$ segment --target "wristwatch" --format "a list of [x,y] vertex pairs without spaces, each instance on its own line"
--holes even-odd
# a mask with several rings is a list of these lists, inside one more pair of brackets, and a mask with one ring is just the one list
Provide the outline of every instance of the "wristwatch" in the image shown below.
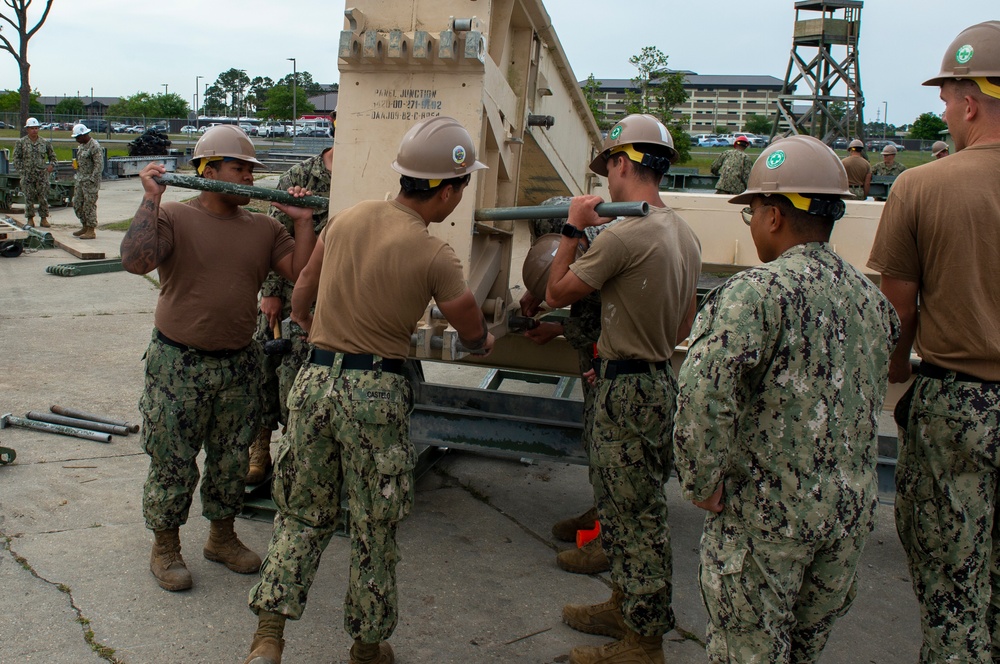
[[560,231],[562,235],[570,238],[577,239],[585,237],[585,231],[580,230],[568,223],[565,223]]

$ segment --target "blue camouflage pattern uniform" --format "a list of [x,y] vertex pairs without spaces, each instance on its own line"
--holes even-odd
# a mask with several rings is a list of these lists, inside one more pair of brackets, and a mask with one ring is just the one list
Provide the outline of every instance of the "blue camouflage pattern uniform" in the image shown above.
[[100,144],[96,139],[92,139],[81,145],[78,149],[76,158],[77,164],[73,202],[74,211],[84,228],[97,228],[97,214],[96,209],[98,196],[104,164],[104,155]]
[[25,199],[25,218],[30,222],[34,217],[36,204],[41,219],[47,219],[50,213],[47,199],[50,180],[49,166],[55,167],[58,161],[50,142],[40,138],[33,142],[26,134],[17,141],[12,154],[12,162],[20,177],[20,187]]
[[[250,609],[282,614],[291,619],[300,619],[319,563],[341,514],[342,489],[347,500],[351,539],[351,567],[344,607],[345,631],[366,643],[377,643],[390,637],[399,620],[395,568],[400,556],[396,540],[397,525],[409,514],[414,500],[413,473],[417,456],[409,437],[409,415],[412,405],[412,391],[405,377],[384,371],[342,370],[342,353],[331,367],[305,363],[288,397],[289,415],[288,431],[279,444],[271,494],[277,508],[272,539],[261,570],[261,580],[250,592]],[[290,558],[295,565],[282,564]]]
[[[600,336],[601,301],[599,291],[594,291],[571,304],[569,314],[563,321],[563,335],[567,341],[578,353],[579,370],[581,375],[593,369],[594,347]],[[584,408],[581,441],[585,454],[589,457],[595,408],[595,391],[589,381],[584,378],[581,382]],[[559,234],[567,219],[553,219],[531,220],[532,241],[548,233]],[[618,223],[618,218],[606,224],[585,229],[588,245],[593,242],[602,230]],[[566,196],[557,196],[544,200],[541,205],[569,205],[573,198]]]
[[726,151],[719,155],[711,166],[711,173],[719,176],[716,186],[716,193],[734,195],[740,194],[747,189],[750,174],[754,161],[751,157],[744,152],[734,148]]
[[[278,428],[278,423],[288,423],[287,397],[300,368],[308,358],[311,346],[306,340],[306,335],[297,324],[291,322],[291,350],[283,355],[263,355],[261,390],[263,426],[274,430]],[[322,157],[330,147],[322,153],[293,166],[280,177],[277,190],[285,191],[291,186],[300,186],[309,190],[316,196],[328,196],[331,188],[331,173],[326,168]],[[291,311],[291,295],[295,284],[272,270],[261,288],[261,297],[279,297],[282,301],[281,320],[288,319]],[[266,316],[261,313],[255,338],[262,342],[272,339],[273,331],[269,327]],[[327,223],[328,208],[313,210],[314,230],[318,236]],[[269,213],[283,225],[294,238],[294,221],[275,207]]]
[[211,521],[235,516],[242,507],[249,461],[246,452],[259,428],[259,398],[257,389],[261,355],[259,345],[251,344],[241,351],[210,353],[180,349],[162,342],[155,329],[145,356],[145,385],[138,405],[143,418],[141,441],[143,449],[150,457],[150,466],[143,493],[143,512],[147,528],[157,532],[186,524],[195,486],[200,478],[196,458],[203,447],[205,454],[200,489],[203,515]]
[[873,176],[897,176],[906,170],[906,167],[897,160],[895,160],[890,166],[883,161],[878,162],[872,166],[872,172]]
[[889,358],[901,326],[892,305],[866,277],[835,254],[827,243],[812,242],[792,247],[772,262],[740,272],[711,294],[692,327],[690,349],[680,372],[674,436],[677,471],[686,499],[706,501],[722,483],[724,511],[707,516],[702,540],[699,580],[708,614],[707,653],[712,663],[775,662],[816,662],[835,620],[849,609],[856,592],[855,568],[873,526],[878,497],[876,471],[878,418],[887,388]]

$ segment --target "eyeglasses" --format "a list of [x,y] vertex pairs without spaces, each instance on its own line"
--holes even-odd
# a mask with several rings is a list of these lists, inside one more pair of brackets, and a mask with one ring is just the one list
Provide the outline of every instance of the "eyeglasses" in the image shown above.
[[748,206],[741,209],[740,213],[743,221],[748,226],[750,226],[753,217],[756,211],[761,209],[765,207],[775,207],[772,205],[760,205],[758,208],[754,209]]

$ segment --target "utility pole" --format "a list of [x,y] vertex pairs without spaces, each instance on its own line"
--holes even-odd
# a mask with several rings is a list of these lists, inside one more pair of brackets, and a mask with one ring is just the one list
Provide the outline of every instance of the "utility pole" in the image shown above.
[[286,58],[293,62],[293,130],[292,134],[294,139],[296,132],[297,106],[297,71],[296,67],[297,63],[295,58]]
[[198,108],[199,104],[198,102],[199,98],[198,94],[199,90],[199,85],[200,79],[204,76],[196,75],[196,83],[194,97],[194,110],[196,117],[196,129],[199,125],[198,116],[199,118]]

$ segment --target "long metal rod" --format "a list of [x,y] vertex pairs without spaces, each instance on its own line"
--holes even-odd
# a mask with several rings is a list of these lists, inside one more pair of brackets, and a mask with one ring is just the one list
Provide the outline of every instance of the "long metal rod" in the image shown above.
[[126,421],[71,408],[52,405],[49,409],[54,413],[64,416],[119,426],[127,428],[131,432],[136,434],[139,430],[139,425],[131,424]]
[[[477,221],[488,221],[568,218],[569,210],[568,206],[557,205],[537,206],[507,207],[476,209],[474,219]],[[649,214],[649,204],[643,200],[638,202],[618,202],[598,204],[595,209],[599,216],[611,218],[618,217],[643,217]]]
[[293,197],[285,191],[230,183],[191,176],[180,175],[173,173],[167,173],[153,178],[160,184],[217,193],[239,195],[284,204],[321,210],[329,208],[329,199],[321,196],[307,196],[300,198]]
[[111,435],[72,427],[64,426],[18,417],[9,414],[3,416],[3,422],[4,426],[16,426],[45,432],[61,434],[104,443],[111,443]]
[[25,416],[29,419],[88,430],[110,434],[121,435],[128,435],[129,431],[126,427],[69,417],[48,413],[36,411],[28,411]]

